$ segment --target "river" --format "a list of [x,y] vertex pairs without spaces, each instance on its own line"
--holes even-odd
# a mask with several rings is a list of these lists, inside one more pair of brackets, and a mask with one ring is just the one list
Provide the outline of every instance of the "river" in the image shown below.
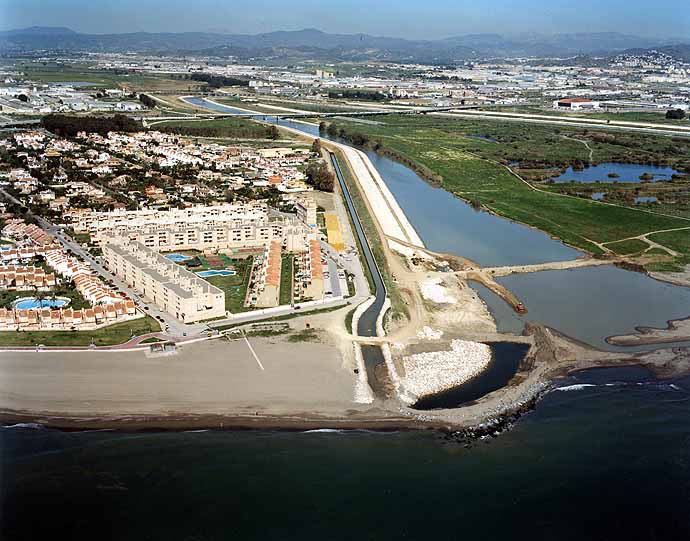
[[[552,326],[561,332],[600,348],[615,351],[642,351],[651,347],[621,348],[608,345],[604,340],[610,335],[634,333],[636,326],[666,328],[667,320],[690,317],[690,289],[666,284],[641,274],[609,267],[563,271],[553,271],[509,276],[498,280],[514,291],[527,307],[527,316],[519,317],[489,291],[480,286],[475,287],[491,310],[501,330],[519,333],[525,320],[538,321]],[[484,212],[475,211],[472,207],[442,188],[432,186],[407,167],[369,150],[368,155],[427,247],[432,251],[451,253],[472,259],[484,266],[495,266],[529,264],[573,259],[583,254],[537,230]],[[319,134],[317,125],[278,119],[277,124],[329,139],[325,134]],[[189,103],[220,111],[241,113],[245,111],[208,102],[199,98],[188,98]],[[275,122],[275,117],[258,114],[257,118]]]

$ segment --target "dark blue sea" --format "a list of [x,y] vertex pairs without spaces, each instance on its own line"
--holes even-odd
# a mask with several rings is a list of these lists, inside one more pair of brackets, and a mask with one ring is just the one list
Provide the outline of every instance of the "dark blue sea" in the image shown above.
[[64,432],[39,428],[0,428],[1,463],[0,539],[157,540],[309,539],[330,540],[388,539],[635,540],[690,540],[690,378],[660,382],[641,369],[599,369],[565,379],[507,433],[466,446],[436,431],[405,431],[388,433],[323,431],[319,432]]

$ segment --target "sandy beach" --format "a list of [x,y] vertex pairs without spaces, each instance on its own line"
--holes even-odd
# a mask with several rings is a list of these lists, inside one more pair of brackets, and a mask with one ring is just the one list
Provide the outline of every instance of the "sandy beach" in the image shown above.
[[143,352],[0,352],[0,410],[31,411],[77,417],[150,416],[185,414],[204,415],[280,415],[301,412],[318,415],[342,415],[349,409],[356,409],[353,392],[355,375],[334,346],[322,343],[285,343],[282,339],[249,338],[251,345],[262,366],[262,370],[244,340],[231,341],[217,340],[183,346],[176,355],[152,357]]

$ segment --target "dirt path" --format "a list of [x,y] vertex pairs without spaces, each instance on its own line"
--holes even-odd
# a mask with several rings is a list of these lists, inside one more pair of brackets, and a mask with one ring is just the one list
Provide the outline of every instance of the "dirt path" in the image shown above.
[[592,266],[609,265],[615,262],[615,260],[609,259],[600,259],[588,258],[586,259],[578,259],[567,261],[560,261],[527,265],[521,265],[494,267],[484,267],[477,271],[457,271],[456,274],[462,277],[466,276],[471,272],[479,272],[496,277],[507,276],[511,274],[538,272],[549,270],[564,270]]
[[654,235],[654,234],[678,231],[690,229],[690,227],[682,227],[678,228],[660,230],[649,232],[639,235],[613,241],[602,243],[602,245],[631,240],[640,240],[647,243],[649,246],[644,251],[646,252],[653,248],[657,248],[665,251],[672,256],[680,256],[681,254],[671,249],[648,238],[649,235]]
[[589,153],[588,161],[591,163],[593,160],[593,150],[589,145],[587,141],[569,137],[567,136],[561,135],[562,138],[584,144],[587,149],[588,149]]

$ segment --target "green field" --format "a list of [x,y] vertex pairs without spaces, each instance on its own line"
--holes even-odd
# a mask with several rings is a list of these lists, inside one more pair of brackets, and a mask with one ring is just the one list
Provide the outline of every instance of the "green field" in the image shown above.
[[250,278],[253,258],[237,259],[232,260],[232,265],[238,274],[231,276],[215,276],[203,278],[208,282],[224,291],[225,295],[225,310],[234,313],[247,311],[251,308],[245,308],[244,303]]
[[282,255],[281,271],[280,294],[279,304],[284,305],[291,304],[292,300],[293,269],[293,263],[294,255]]
[[0,346],[35,346],[39,345],[52,346],[88,346],[93,343],[98,346],[116,345],[129,341],[132,337],[160,331],[160,326],[150,315],[143,318],[116,324],[101,329],[90,331],[0,331]]
[[[558,130],[554,128],[488,121],[469,121],[431,117],[401,117],[389,116],[379,125],[363,125],[353,128],[337,122],[345,131],[365,132],[371,142],[405,156],[416,169],[428,169],[441,177],[440,186],[497,214],[537,227],[575,247],[597,254],[603,251],[592,242],[610,242],[654,231],[688,226],[690,222],[679,218],[662,216],[635,208],[613,206],[578,197],[566,197],[534,189],[501,165],[513,160],[529,160],[542,166],[562,167],[576,159],[586,159],[589,152],[581,142],[563,138],[565,134],[591,137],[592,133]],[[625,156],[635,154],[637,159],[662,159],[679,167],[689,166],[690,141],[678,141],[666,137],[615,135],[612,143],[608,134],[603,135],[604,142],[591,142],[595,157],[603,161],[626,161]],[[471,138],[466,135],[488,136],[502,142],[498,144]],[[690,254],[686,246],[677,251]]]
[[46,62],[40,65],[33,63],[20,63],[18,67],[25,75],[27,79],[42,82],[91,82],[101,87],[119,87],[126,88],[132,91],[175,91],[184,92],[193,91],[206,86],[195,81],[175,79],[164,75],[118,72],[107,70],[90,69],[88,64],[75,65],[59,64]]
[[690,265],[690,229],[656,234],[647,237],[651,240],[671,249],[683,254],[680,258],[673,262],[667,262],[655,263],[649,266],[649,270],[664,271],[674,272],[683,270],[683,265]]
[[641,240],[635,239],[631,239],[608,244],[607,243],[606,247],[612,250],[616,253],[620,255],[626,255],[635,254],[644,251],[649,245],[645,242]]
[[501,106],[495,107],[482,108],[488,111],[492,110],[509,113],[530,114],[536,114],[577,119],[590,119],[632,122],[655,123],[675,125],[683,125],[690,126],[690,120],[686,119],[680,120],[665,118],[666,110],[661,110],[658,112],[644,111],[608,112],[580,112],[560,110],[549,108],[543,108],[536,106]]

